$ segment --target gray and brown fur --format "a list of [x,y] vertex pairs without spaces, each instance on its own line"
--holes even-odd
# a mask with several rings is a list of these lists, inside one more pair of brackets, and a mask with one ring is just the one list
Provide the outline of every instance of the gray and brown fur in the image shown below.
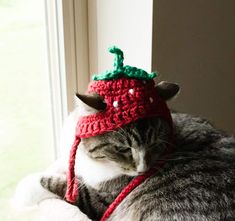
[[[138,163],[138,152],[144,148],[146,152],[145,159],[147,163],[147,167],[153,167],[158,161],[163,159],[162,152],[171,145],[175,148],[171,156],[166,162],[163,168],[131,192],[116,209],[109,219],[111,221],[131,220],[136,221],[185,221],[189,220],[196,221],[216,221],[225,220],[230,221],[235,220],[235,139],[232,137],[214,128],[210,123],[203,119],[185,114],[177,113],[172,113],[174,128],[174,143],[169,137],[170,132],[169,127],[162,119],[156,118],[150,118],[142,119],[125,126],[116,131],[112,131],[102,135],[81,140],[89,157],[96,161],[108,160],[113,161],[117,164],[126,172],[136,170]],[[76,204],[91,220],[99,220],[109,205],[126,185],[134,178],[130,176],[124,175],[100,184],[98,190],[84,184],[82,178],[78,178],[80,183],[79,194]],[[64,198],[66,187],[66,177],[42,177],[41,182],[42,186]],[[167,99],[171,97],[178,91],[177,87],[171,84],[162,83],[159,87],[161,96]]]
[[[235,220],[235,141],[233,137],[227,135],[211,126],[206,120],[184,114],[174,113],[172,115],[175,127],[175,150],[172,156],[167,162],[162,170],[139,186],[120,204],[109,220],[122,220],[131,210],[135,215],[133,220],[147,220],[145,221],[163,220]],[[161,128],[164,124],[160,119],[146,119],[138,121],[123,128],[116,132],[111,132],[104,135],[92,138],[92,145],[89,139],[83,142],[88,144],[88,153],[91,147],[95,148],[95,143],[99,145],[106,140],[108,146],[104,145],[102,150],[101,146],[97,149],[97,153],[91,151],[90,155],[94,157],[103,155],[107,146],[112,149],[115,156],[117,145],[123,146],[124,143],[131,146],[134,143],[139,148],[143,147],[143,142],[149,142],[154,136],[157,141],[157,134],[162,133],[161,141],[167,134],[168,128]],[[95,190],[88,186],[82,185],[79,191],[79,197],[76,203],[81,210],[85,213],[93,220],[99,220],[102,215],[108,206],[115,198],[121,190],[133,177],[124,176],[101,184],[99,191]],[[66,189],[66,182],[50,178],[43,177],[41,181],[43,186],[63,197]],[[124,167],[128,167],[127,162],[123,159],[129,159],[124,150],[123,157],[120,157]],[[155,124],[155,130],[150,129],[152,124]],[[130,159],[129,167],[133,166]],[[156,144],[155,149],[159,148]],[[115,160],[119,157],[114,156]]]

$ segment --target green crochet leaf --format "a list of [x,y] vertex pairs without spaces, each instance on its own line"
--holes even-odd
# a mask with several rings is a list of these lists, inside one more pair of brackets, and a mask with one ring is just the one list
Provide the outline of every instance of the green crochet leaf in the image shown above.
[[120,49],[115,46],[114,46],[110,48],[109,47],[109,52],[113,53],[115,55],[114,62],[114,70],[106,71],[100,74],[95,75],[93,76],[93,80],[106,80],[117,79],[122,77],[126,77],[144,80],[150,80],[156,77],[157,75],[158,74],[154,72],[150,74],[143,70],[138,68],[126,65],[127,66],[123,66],[123,62],[124,58],[123,53]]

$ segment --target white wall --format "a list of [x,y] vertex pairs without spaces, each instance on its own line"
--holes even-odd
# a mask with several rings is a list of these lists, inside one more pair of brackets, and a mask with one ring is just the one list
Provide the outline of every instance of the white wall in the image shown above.
[[150,72],[151,70],[152,37],[152,8],[153,0],[89,0],[88,3],[89,36],[89,50],[90,74],[99,73],[112,68],[113,62],[113,55],[107,52],[108,47],[115,45],[124,51],[124,57],[125,55],[124,63],[132,66],[136,66]]

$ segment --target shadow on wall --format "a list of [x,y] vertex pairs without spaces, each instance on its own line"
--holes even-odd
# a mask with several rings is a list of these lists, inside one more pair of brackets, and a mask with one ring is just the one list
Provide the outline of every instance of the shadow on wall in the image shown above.
[[212,121],[218,127],[231,133],[235,134],[235,85],[234,87],[235,79],[235,15],[234,11],[235,7],[235,0],[229,0],[224,1],[218,0],[194,0],[190,1],[184,0],[180,2],[167,0],[154,0],[154,12],[153,61],[153,70],[157,68],[160,74],[162,79],[179,83],[181,86],[181,93],[176,101],[172,101],[170,105],[177,110],[202,116]]

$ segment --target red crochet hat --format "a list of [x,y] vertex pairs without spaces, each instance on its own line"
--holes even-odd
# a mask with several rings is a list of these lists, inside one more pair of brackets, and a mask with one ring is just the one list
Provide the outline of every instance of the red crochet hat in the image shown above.
[[120,49],[113,47],[108,50],[115,55],[114,70],[106,72],[102,74],[94,76],[92,81],[88,87],[88,93],[95,93],[102,97],[106,104],[105,110],[99,112],[88,116],[81,117],[77,123],[75,139],[70,153],[69,166],[67,177],[67,188],[66,199],[70,202],[75,202],[78,194],[78,185],[75,178],[75,171],[74,171],[76,151],[81,139],[99,135],[119,128],[138,119],[154,116],[157,116],[165,119],[172,128],[172,119],[168,108],[164,100],[157,93],[153,79],[156,75],[156,73],[149,74],[143,70],[133,67],[127,66],[123,66],[123,53]]

